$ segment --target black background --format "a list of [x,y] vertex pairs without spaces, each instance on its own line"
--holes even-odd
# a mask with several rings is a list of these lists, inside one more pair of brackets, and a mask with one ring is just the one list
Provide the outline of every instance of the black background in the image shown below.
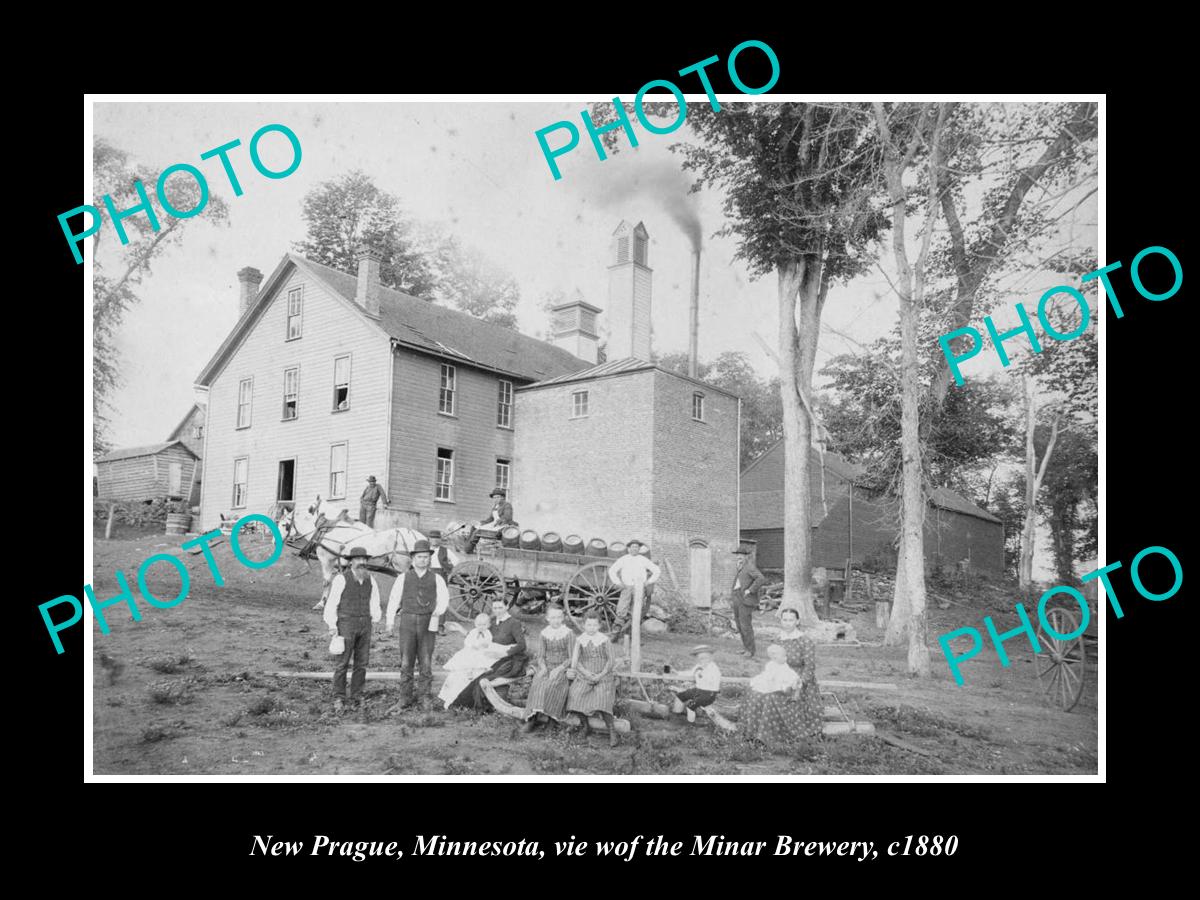
[[[339,57],[293,66],[223,50],[235,64],[115,73],[88,86],[94,91],[343,91],[595,93],[631,100],[638,87],[716,53],[723,61],[709,70],[716,92],[732,92],[722,64],[731,48],[748,37],[767,41],[780,57],[782,77],[772,92],[1109,91],[1106,118],[1107,261],[1126,263],[1113,279],[1126,314],[1120,321],[1107,311],[1107,560],[1126,563],[1113,580],[1127,616],[1107,621],[1106,786],[1064,783],[915,783],[673,784],[650,782],[495,784],[476,778],[442,784],[84,784],[82,628],[62,634],[66,652],[56,657],[36,604],[82,589],[72,553],[80,479],[79,387],[90,390],[90,360],[76,355],[84,268],[74,263],[55,216],[79,204],[81,93],[43,91],[24,106],[39,135],[10,173],[30,195],[20,201],[28,237],[10,231],[8,245],[21,293],[10,298],[10,350],[33,358],[17,368],[49,372],[37,395],[9,405],[29,442],[9,465],[10,495],[33,504],[8,516],[14,585],[8,601],[25,659],[10,674],[8,743],[18,754],[17,789],[31,792],[30,802],[12,812],[31,842],[48,854],[104,853],[109,863],[94,876],[125,879],[122,869],[169,867],[189,886],[230,886],[230,876],[267,876],[277,885],[323,873],[334,886],[355,873],[388,873],[399,887],[411,876],[436,878],[439,891],[460,891],[476,875],[482,890],[538,890],[536,879],[550,871],[577,876],[545,889],[622,889],[621,876],[639,868],[638,891],[722,890],[713,874],[735,875],[748,893],[839,884],[841,876],[865,874],[874,885],[904,884],[958,892],[995,882],[1036,891],[1033,872],[1047,869],[1070,891],[1126,853],[1157,867],[1176,834],[1166,821],[1191,773],[1190,714],[1195,678],[1183,665],[1195,653],[1187,616],[1189,585],[1162,604],[1138,598],[1128,580],[1128,561],[1146,545],[1167,545],[1191,573],[1182,520],[1194,501],[1195,354],[1185,317],[1187,285],[1170,300],[1154,304],[1138,296],[1128,281],[1128,261],[1146,245],[1168,246],[1188,269],[1183,227],[1185,195],[1194,193],[1183,109],[1156,61],[1124,67],[1119,75],[1079,67],[1075,56],[1055,64],[985,65],[986,48],[972,70],[991,74],[972,81],[954,52],[939,56],[932,70],[919,55],[881,69],[877,47],[855,51],[841,35],[836,54],[807,32],[726,25],[703,37],[656,30],[636,40],[615,30],[518,42],[498,37],[470,48],[461,38],[404,37],[370,62]],[[538,839],[546,849],[557,839],[613,840],[661,834],[689,845],[696,832],[774,844],[777,833],[809,840],[874,840],[877,847],[910,834],[957,834],[961,844],[954,858],[881,859],[869,864],[801,857],[555,860],[414,858],[353,863],[342,858],[250,859],[251,835],[310,841],[318,832],[339,839],[398,841],[408,851],[413,834],[445,834],[459,840]],[[743,81],[754,86],[767,80],[753,49],[738,59]],[[1024,35],[1031,60],[1037,60],[1038,38]]]

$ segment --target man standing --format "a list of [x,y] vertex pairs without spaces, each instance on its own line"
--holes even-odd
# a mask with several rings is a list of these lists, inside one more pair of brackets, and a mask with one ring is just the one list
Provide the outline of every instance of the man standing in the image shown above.
[[642,544],[640,540],[634,539],[627,542],[627,553],[609,567],[608,574],[613,583],[621,587],[621,591],[612,635],[614,638],[622,633],[629,624],[631,602],[640,611],[644,609],[645,588],[658,582],[662,569],[641,553]]
[[751,559],[751,550],[743,545],[735,551],[738,567],[731,591],[731,601],[736,622],[744,647],[742,655],[753,657],[756,651],[752,617],[759,606],[759,591],[766,579]]
[[[431,548],[427,540],[418,540],[411,551],[412,568],[397,577],[390,594],[386,620],[387,634],[392,633],[397,612],[400,616],[399,640],[401,655],[400,690],[400,708],[410,706],[417,698],[425,710],[433,708],[432,681],[432,658],[440,617],[448,610],[449,594],[445,579],[430,568]],[[413,692],[413,675],[414,663],[419,669],[416,686],[416,699]]]
[[453,562],[449,559],[448,549],[442,543],[442,532],[435,529],[428,532],[428,539],[432,550],[431,567],[440,574],[448,581],[454,567]]
[[377,483],[375,475],[367,477],[367,486],[360,497],[360,511],[359,520],[370,527],[374,527],[377,503],[381,500],[386,505],[388,501],[385,492]]
[[354,547],[349,551],[350,573],[338,573],[332,580],[323,616],[332,637],[340,634],[346,643],[334,673],[333,688],[335,710],[341,712],[346,691],[346,676],[348,667],[353,663],[353,673],[350,685],[350,700],[356,707],[361,705],[361,694],[366,676],[373,623],[379,622],[381,615],[379,587],[374,577],[367,573],[365,566],[368,555],[363,547]]

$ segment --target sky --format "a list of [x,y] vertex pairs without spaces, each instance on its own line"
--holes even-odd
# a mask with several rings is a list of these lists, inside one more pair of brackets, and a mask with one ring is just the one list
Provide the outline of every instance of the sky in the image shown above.
[[[521,286],[520,330],[537,335],[548,325],[538,303],[546,291],[579,289],[586,300],[603,309],[607,301],[607,266],[611,234],[622,219],[644,222],[651,239],[654,347],[659,353],[686,351],[691,242],[671,214],[695,212],[703,239],[699,339],[701,360],[728,350],[744,351],[763,376],[775,375],[775,362],[761,349],[756,333],[773,348],[777,345],[776,282],[772,275],[753,281],[735,256],[736,239],[710,237],[723,226],[719,197],[707,192],[692,196],[669,147],[687,128],[668,136],[641,135],[640,145],[599,160],[584,135],[577,150],[558,159],[564,178],[554,181],[534,137],[535,130],[562,119],[578,119],[584,103],[504,103],[102,103],[95,106],[94,131],[154,169],[185,161],[197,165],[208,177],[211,191],[229,205],[229,227],[214,226],[199,216],[180,245],[157,258],[118,336],[125,381],[114,397],[112,439],[117,446],[161,441],[187,410],[194,397],[192,382],[237,320],[237,269],[251,265],[268,274],[305,231],[300,209],[306,191],[357,167],[399,198],[407,213],[418,220],[441,224],[509,270]],[[865,344],[894,326],[896,308],[883,275],[876,274],[831,291],[825,314],[827,324]],[[257,128],[278,121],[299,137],[303,154],[299,169],[282,180],[263,179],[252,167],[245,148]],[[230,153],[245,192],[235,198],[217,160],[199,161],[200,153],[236,138],[244,145]],[[265,163],[280,169],[288,162],[287,139],[274,133],[261,144]],[[827,331],[822,340],[818,368],[833,355],[855,349],[853,342]]]

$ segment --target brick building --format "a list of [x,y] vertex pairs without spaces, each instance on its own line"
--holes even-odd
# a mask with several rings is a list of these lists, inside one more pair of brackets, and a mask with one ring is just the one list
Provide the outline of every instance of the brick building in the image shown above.
[[[552,340],[541,341],[381,285],[377,256],[360,253],[357,277],[288,253],[268,278],[252,267],[239,271],[241,319],[196,380],[207,398],[200,527],[213,528],[221,516],[269,511],[276,503],[310,502],[320,494],[330,515],[344,508],[354,515],[368,475],[376,475],[391,501],[376,519],[376,528],[402,525],[422,530],[485,517],[492,487],[507,487],[521,526],[621,541],[637,534],[670,561],[680,586],[707,604],[714,584],[720,589],[737,533],[738,400],[724,391],[658,369],[649,363],[651,279],[646,228],[621,222],[611,240],[607,317],[578,294],[552,311]],[[601,330],[607,331],[610,369],[596,370]],[[620,477],[637,468],[643,484],[629,492]],[[582,390],[586,412],[572,406]]]
[[[842,568],[848,558],[860,565],[867,556],[895,559],[893,544],[898,530],[895,515],[880,498],[856,483],[865,470],[835,453],[811,448],[810,513],[813,526],[813,567]],[[1004,542],[1002,521],[946,487],[933,490],[925,520],[924,549],[928,564],[946,568],[969,558],[972,569],[995,575],[1004,573]],[[756,540],[760,568],[782,569],[784,552],[784,444],[781,440],[746,468],[741,475],[740,524],[742,538]]]

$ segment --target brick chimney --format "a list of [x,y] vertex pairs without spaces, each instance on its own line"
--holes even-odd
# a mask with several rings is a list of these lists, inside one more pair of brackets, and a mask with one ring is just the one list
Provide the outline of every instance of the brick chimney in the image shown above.
[[606,312],[608,323],[607,358],[613,361],[630,357],[650,362],[651,330],[651,270],[648,266],[648,234],[642,222],[633,227],[623,220],[614,232],[610,253],[608,306]]
[[570,300],[551,308],[551,342],[593,365],[598,362],[598,348],[599,340],[596,327],[596,317],[602,310],[585,302],[577,289]]
[[239,306],[239,314],[244,315],[249,308],[253,305],[257,297],[260,285],[263,279],[263,274],[257,268],[245,267],[237,272],[237,276],[240,283]]
[[380,277],[381,253],[368,245],[359,249],[356,255],[358,265],[356,301],[368,315],[377,318],[381,316],[380,305],[381,282]]

